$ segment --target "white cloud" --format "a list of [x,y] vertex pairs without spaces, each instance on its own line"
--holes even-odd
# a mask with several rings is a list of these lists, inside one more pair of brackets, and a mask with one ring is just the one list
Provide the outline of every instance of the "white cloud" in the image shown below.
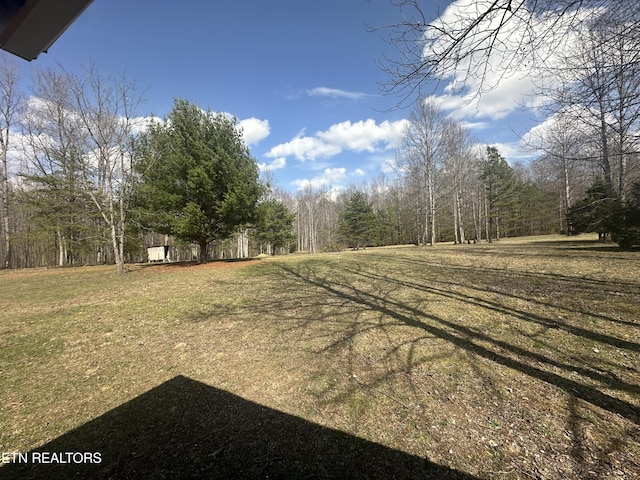
[[344,149],[360,152],[364,151],[373,152],[377,149],[380,143],[386,143],[385,148],[392,148],[399,144],[399,138],[402,134],[403,129],[405,125],[404,121],[391,122],[387,121],[378,124],[372,119],[353,123],[347,121],[332,125],[327,131],[319,132],[315,135],[328,144],[337,145]]
[[269,170],[274,170],[284,168],[286,165],[286,158],[282,157],[279,157],[274,160],[270,163],[269,164],[265,163],[262,163],[258,164],[259,170],[262,172]]
[[136,117],[131,120],[131,126],[134,134],[139,134],[143,133],[153,124],[162,124],[164,121],[160,118],[152,115],[148,116]]
[[[522,142],[527,145],[531,151],[541,154],[557,148],[562,144],[565,149],[570,149],[572,153],[565,152],[570,156],[585,155],[584,151],[590,148],[589,142],[585,141],[586,138],[598,135],[594,121],[599,118],[599,113],[585,106],[574,105],[565,109],[561,112],[557,112],[549,116],[542,122],[534,126],[522,136]],[[612,118],[612,123],[616,120]]]
[[[270,126],[268,120],[263,120],[253,117],[237,121],[236,126],[242,133],[244,143],[249,146],[257,143],[270,135]],[[131,123],[133,133],[137,134],[144,133],[153,123],[160,124],[166,123],[164,119],[152,115],[132,118]],[[216,115],[221,114],[232,121],[235,117],[227,112],[211,112],[201,109],[202,113]]]
[[[263,120],[253,117],[241,120],[237,121],[236,127],[242,132],[244,143],[249,146],[255,144],[269,136],[270,132],[269,120]],[[153,116],[139,117],[133,119],[133,128],[135,133],[142,133],[153,123],[164,123],[163,119]],[[230,120],[235,118],[233,115],[227,112],[219,112]],[[215,112],[209,112],[202,110],[205,113],[218,114]]]
[[353,173],[354,175],[359,176],[363,176],[365,175],[365,171],[359,168],[357,168]]
[[372,118],[367,120],[355,122],[347,121],[332,125],[328,130],[316,132],[313,136],[304,136],[303,132],[298,136],[288,142],[274,146],[265,156],[272,158],[292,156],[301,161],[315,160],[319,158],[329,158],[337,155],[344,150],[359,152],[374,152],[380,149],[393,149],[398,145],[408,120],[402,120],[391,122],[387,121],[377,124]]
[[[503,20],[504,11],[494,10],[493,14],[487,16],[470,30],[467,39],[475,39],[479,44],[460,43],[462,51],[457,53],[460,60],[456,66],[442,71],[442,79],[448,81],[443,94],[435,97],[441,107],[452,112],[452,116],[461,119],[500,119],[523,106],[536,109],[547,99],[537,94],[543,75],[533,69],[534,59],[524,57],[530,36],[534,35],[548,40],[547,44],[541,41],[536,44],[536,56],[544,58],[547,65],[557,62],[561,56],[575,51],[575,44],[580,41],[580,32],[567,30],[555,16],[532,15],[529,23],[513,20],[501,27],[494,43],[490,43],[493,37],[487,33],[496,29]],[[465,28],[464,20],[478,18],[479,14],[489,10],[493,0],[455,0],[433,24],[449,32]],[[437,52],[441,52],[451,46],[452,37],[434,34],[435,30],[431,30],[425,37],[426,42],[424,52],[426,58]],[[585,10],[578,14],[583,17],[589,15],[589,11]],[[543,35],[550,30],[553,34]],[[558,44],[559,37],[563,41]]]
[[343,98],[355,100],[368,96],[368,94],[360,92],[347,91],[339,89],[324,87],[318,87],[306,91],[308,96],[317,97]]
[[270,158],[294,156],[301,161],[314,160],[318,158],[326,158],[334,156],[341,152],[341,148],[335,145],[330,145],[315,137],[302,137],[298,136],[288,142],[274,146],[267,152],[266,156]]
[[483,130],[490,127],[492,123],[482,121],[478,122],[464,121],[462,121],[462,126],[470,130]]
[[291,182],[291,185],[296,186],[298,190],[301,190],[310,187],[314,189],[322,188],[328,186],[334,186],[347,178],[346,169],[341,167],[342,168],[326,168],[322,174],[309,179],[297,179]]
[[384,173],[396,173],[399,169],[397,160],[393,157],[389,157],[384,160],[383,161],[381,165],[380,170]]
[[242,131],[244,141],[246,145],[251,145],[257,143],[270,135],[270,131],[269,120],[263,120],[253,117],[252,117],[238,121],[238,125]]
[[540,105],[543,100],[542,96],[533,96],[536,86],[536,78],[531,76],[514,76],[502,79],[496,87],[479,95],[480,83],[474,81],[475,85],[462,94],[445,94],[434,97],[438,105],[445,111],[451,111],[452,117],[459,119],[475,119],[488,118],[492,120],[500,120],[524,105],[534,108]]
[[[535,156],[537,153],[523,141],[519,141],[506,143],[496,142],[489,145],[495,147],[498,151],[507,161],[510,164],[518,160],[528,160]],[[486,145],[482,145],[481,149],[482,153],[486,151]]]
[[[19,131],[10,130],[11,136],[7,151],[7,166],[9,179],[16,178],[19,171],[26,172],[26,167],[29,162],[33,160],[29,147],[29,142],[30,138]],[[40,134],[37,141],[45,145],[55,145],[54,139],[46,134]]]

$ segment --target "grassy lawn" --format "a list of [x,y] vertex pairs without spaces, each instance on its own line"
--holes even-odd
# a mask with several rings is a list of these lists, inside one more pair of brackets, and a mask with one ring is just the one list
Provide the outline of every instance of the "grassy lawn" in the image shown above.
[[[592,236],[568,238],[558,236],[508,240],[493,244],[390,247],[329,254],[288,256],[243,262],[215,262],[205,265],[130,266],[127,275],[116,277],[113,266],[0,272],[0,452],[28,452],[34,449],[100,451],[103,458],[98,470],[72,465],[59,468],[60,477],[86,478],[178,478],[181,467],[198,469],[233,478],[234,455],[250,457],[243,475],[258,478],[280,478],[293,468],[303,478],[330,478],[335,475],[304,446],[312,443],[348,469],[366,449],[374,464],[382,456],[396,466],[395,477],[408,478],[421,468],[425,478],[548,479],[640,479],[640,253],[597,243]],[[0,478],[30,478],[35,471],[6,465],[0,468]],[[365,479],[388,471],[376,464]],[[172,397],[161,385],[180,392]]]

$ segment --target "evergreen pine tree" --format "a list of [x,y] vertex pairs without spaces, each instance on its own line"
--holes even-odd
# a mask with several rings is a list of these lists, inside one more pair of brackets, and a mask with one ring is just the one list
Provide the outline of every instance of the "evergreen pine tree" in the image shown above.
[[289,246],[295,242],[295,236],[292,230],[292,225],[295,215],[291,213],[281,201],[274,199],[270,199],[262,202],[257,207],[254,238],[261,244],[267,246],[268,253],[275,254],[277,249]]
[[511,220],[517,198],[516,194],[517,188],[517,179],[512,169],[507,162],[499,153],[496,147],[487,146],[487,158],[483,161],[481,173],[481,178],[488,205],[489,236],[487,241],[492,242],[494,231],[496,240],[500,240],[501,229]]
[[200,261],[207,261],[209,241],[227,239],[239,226],[253,221],[257,202],[262,192],[262,187],[258,180],[258,168],[255,160],[250,154],[235,124],[235,120],[223,115],[201,110],[198,106],[178,98],[165,123],[153,126],[142,138],[141,145],[143,159],[137,167],[141,177],[137,198],[142,211],[142,222],[157,232],[174,235],[180,239],[198,244],[200,248]]
[[618,207],[617,202],[609,197],[605,183],[602,179],[597,179],[586,192],[584,197],[570,208],[567,215],[571,234],[576,234],[588,232],[597,232],[602,241],[609,235],[616,230],[617,216]]
[[368,201],[365,194],[359,190],[349,195],[344,209],[340,216],[340,223],[339,232],[349,247],[358,249],[372,244],[375,237],[379,230],[377,217],[371,205]]

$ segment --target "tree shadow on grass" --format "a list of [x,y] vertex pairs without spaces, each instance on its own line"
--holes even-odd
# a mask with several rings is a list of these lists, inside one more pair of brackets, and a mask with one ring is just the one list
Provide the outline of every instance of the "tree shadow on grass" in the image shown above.
[[[640,343],[615,337],[579,326],[570,324],[532,312],[506,306],[503,302],[490,300],[481,297],[477,294],[485,292],[490,292],[514,299],[524,300],[530,303],[560,309],[564,309],[550,303],[538,301],[527,297],[490,288],[464,284],[451,278],[439,281],[440,288],[432,284],[427,284],[416,281],[399,280],[383,277],[386,282],[395,282],[406,287],[476,306],[480,305],[487,309],[545,327],[564,331],[575,336],[635,352],[640,352]],[[587,315],[604,320],[624,325],[631,328],[640,328],[640,324],[628,322],[589,312],[579,312]],[[351,272],[370,279],[373,281],[382,279],[376,272],[361,270],[357,271],[353,270]],[[460,287],[478,293],[474,295],[460,293],[455,291],[454,287]]]
[[[601,314],[536,300],[522,291],[518,295],[517,290],[519,284],[535,289],[532,285],[540,284],[554,291],[565,291],[569,288],[579,291],[581,295],[591,298],[610,294],[617,295],[621,293],[631,296],[636,295],[640,292],[640,282],[630,282],[610,281],[605,278],[600,279],[592,278],[579,278],[572,276],[555,273],[522,271],[515,272],[507,269],[483,266],[479,267],[464,265],[451,265],[421,260],[402,258],[396,258],[393,267],[411,269],[422,268],[429,273],[429,279],[436,279],[438,284],[448,286],[459,286],[480,292],[491,292],[528,302],[581,314],[634,328],[640,328],[640,323],[633,321],[626,321]],[[507,292],[499,290],[498,285],[506,283],[511,291]],[[382,262],[385,256],[370,256]]]
[[[290,478],[321,479],[347,478],[354,479],[414,479],[421,478],[475,480],[474,476],[335,430],[327,428],[247,400],[232,394],[182,376],[178,376],[91,421],[26,454],[26,462],[17,461],[0,468],[0,477],[4,479],[170,479],[203,478],[219,479]],[[73,452],[99,453],[100,463],[37,463],[33,459],[43,458],[44,452],[62,454]]]
[[[603,392],[599,389],[564,376],[576,370],[586,376],[620,390],[636,393],[640,390],[640,386],[609,378],[599,373],[574,365],[567,365],[538,353],[533,353],[506,340],[498,339],[458,322],[439,317],[397,300],[361,290],[350,284],[324,278],[312,276],[283,265],[282,269],[299,283],[307,283],[333,296],[348,300],[369,310],[376,311],[407,326],[417,328],[466,351],[557,387],[576,397],[627,419],[640,426],[640,412],[638,406]],[[490,303],[482,299],[453,293],[446,290],[402,282],[413,288],[424,289],[437,295],[469,303],[480,302],[485,304],[485,308],[498,312],[505,310],[499,305]],[[391,282],[388,276],[369,271],[359,270],[350,270],[353,279],[358,276],[372,283],[376,281]],[[570,332],[588,338],[593,337],[605,340],[617,346],[623,342],[623,347],[634,350],[638,347],[636,343],[596,336],[583,329]],[[543,317],[533,316],[532,321],[543,324],[547,322]],[[512,310],[510,314],[525,314]],[[339,341],[345,343],[344,338]]]
[[262,259],[255,257],[248,257],[246,258],[235,258],[213,259],[206,262],[202,262],[195,260],[160,262],[150,262],[137,264],[137,267],[141,269],[160,269],[160,267],[174,269],[194,267],[203,267],[208,266],[213,267],[218,266],[222,266],[230,264],[240,264],[247,263],[245,264],[256,263]]
[[[630,315],[639,283],[632,280],[626,283],[577,277],[553,272],[520,271],[471,265],[449,265],[431,257],[419,258],[371,253],[362,256],[344,257],[334,261],[327,257],[295,262],[277,262],[263,270],[264,281],[271,284],[275,294],[252,297],[244,305],[218,305],[199,314],[200,321],[233,317],[265,325],[302,343],[322,360],[321,372],[349,373],[349,380],[338,387],[330,382],[320,396],[327,405],[345,406],[365,393],[386,396],[423,422],[422,411],[434,411],[428,384],[447,386],[438,378],[457,372],[436,367],[434,381],[419,377],[430,373],[421,366],[445,356],[465,355],[462,373],[479,379],[463,381],[472,388],[495,389],[494,397],[499,399],[506,385],[493,385],[487,371],[475,366],[486,359],[502,372],[512,370],[532,379],[531,389],[539,382],[551,387],[546,392],[558,391],[584,405],[585,418],[573,417],[569,407],[567,428],[572,446],[563,452],[574,461],[573,478],[584,478],[585,472],[610,472],[607,457],[597,457],[600,447],[619,456],[627,455],[622,468],[631,471],[633,439],[640,435],[639,384],[634,359],[640,351],[640,344],[634,335],[640,327]],[[614,431],[607,442],[581,438],[588,435],[591,405],[630,422],[622,429]],[[515,420],[521,436],[537,430],[528,421],[528,406],[506,406],[507,418]],[[484,472],[511,470],[536,471],[531,465],[514,457],[510,461],[498,460],[479,469]],[[624,304],[617,310],[592,312],[592,306],[610,291],[621,293]],[[551,445],[565,440],[550,432],[544,441]],[[609,355],[591,355],[594,345],[607,350]],[[370,356],[363,346],[377,345],[377,355]],[[492,404],[486,403],[480,411],[491,417]],[[435,396],[449,406],[454,403],[436,391]],[[399,385],[412,390],[395,393],[390,387]],[[439,431],[433,427],[427,430],[440,440]],[[544,422],[544,415],[537,415],[537,423]],[[436,339],[435,351],[427,344]],[[567,478],[541,475],[537,478]],[[463,444],[466,437],[455,437]],[[433,418],[443,419],[435,411]],[[464,415],[479,411],[473,408]],[[592,426],[600,433],[604,428]]]
[[598,252],[608,252],[617,253],[625,251],[640,251],[640,247],[635,246],[628,248],[623,248],[615,243],[605,243],[596,239],[591,240],[579,240],[561,241],[545,240],[531,241],[531,244],[548,246],[562,250],[564,250]]
[[[347,360],[362,354],[352,348],[355,338],[373,329],[383,336],[389,327],[412,327],[415,331],[411,338],[389,338],[385,350],[388,355],[405,353],[405,364],[396,369],[383,365],[377,374],[364,381],[356,380],[338,393],[330,392],[330,400],[342,404],[362,388],[385,395],[387,383],[398,373],[413,371],[418,365],[433,360],[424,357],[425,350],[415,359],[413,346],[430,338],[442,340],[452,348],[469,356],[468,367],[474,370],[478,359],[484,359],[556,388],[575,401],[598,407],[630,422],[624,429],[611,434],[609,439],[596,444],[592,438],[587,445],[581,435],[584,422],[591,422],[590,417],[568,419],[572,445],[566,452],[574,465],[558,470],[558,475],[566,475],[570,467],[575,478],[605,478],[611,471],[610,458],[630,455],[623,462],[622,470],[632,471],[633,457],[633,445],[640,432],[640,409],[637,402],[640,387],[635,374],[620,378],[614,374],[624,367],[618,363],[609,364],[613,371],[609,373],[603,359],[584,364],[582,359],[573,357],[564,344],[553,345],[552,341],[560,334],[572,346],[590,342],[598,342],[636,354],[640,349],[639,343],[595,331],[582,324],[575,325],[547,315],[547,311],[526,311],[507,301],[503,303],[483,294],[482,288],[464,288],[452,271],[434,272],[427,262],[423,262],[428,280],[421,278],[420,262],[414,266],[384,263],[382,258],[370,265],[366,262],[342,262],[334,269],[315,270],[296,265],[281,264],[282,276],[278,286],[293,285],[307,296],[327,304],[346,305],[335,310],[349,327],[338,331],[321,313],[311,315],[306,307],[297,324],[301,328],[310,327],[312,322],[318,322],[322,329],[333,328],[335,337],[322,351],[344,351]],[[529,349],[520,332],[494,330],[476,326],[472,319],[443,314],[431,305],[449,301],[485,311],[488,317],[498,317],[504,321],[560,332],[551,334],[547,350]],[[510,463],[500,460],[492,467],[483,465],[481,471],[536,471],[532,464],[512,458]],[[527,432],[525,419],[521,425],[515,421],[523,435]],[[487,403],[482,412],[490,412],[492,407]],[[483,377],[486,373],[477,369],[476,377]],[[370,313],[361,318],[357,311]],[[492,386],[491,379],[487,377],[484,381]],[[416,392],[416,406],[421,403]],[[496,399],[502,395],[496,390]],[[457,437],[464,443],[464,437]]]

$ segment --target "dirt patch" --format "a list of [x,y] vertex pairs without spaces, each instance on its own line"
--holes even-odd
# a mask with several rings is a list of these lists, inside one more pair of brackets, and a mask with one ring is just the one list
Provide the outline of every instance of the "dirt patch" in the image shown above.
[[203,271],[217,269],[234,269],[254,265],[260,262],[260,259],[236,259],[234,260],[221,260],[204,263],[192,262],[166,263],[148,264],[141,264],[139,268],[143,271],[150,272],[179,271],[189,270],[196,271]]

